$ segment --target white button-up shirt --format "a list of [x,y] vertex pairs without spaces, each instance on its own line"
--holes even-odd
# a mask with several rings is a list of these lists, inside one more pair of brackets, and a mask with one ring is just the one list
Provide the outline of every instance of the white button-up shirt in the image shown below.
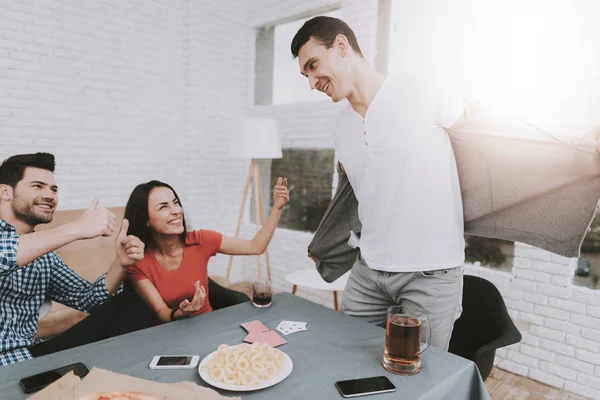
[[387,78],[371,103],[364,119],[349,106],[342,110],[333,123],[334,138],[337,154],[344,167],[359,203],[359,216],[363,227],[359,244],[362,256],[370,267],[377,270],[396,272],[408,272],[457,267],[464,263],[463,215],[461,195],[456,164],[449,138],[436,119],[440,112],[435,89],[424,80],[409,76]]

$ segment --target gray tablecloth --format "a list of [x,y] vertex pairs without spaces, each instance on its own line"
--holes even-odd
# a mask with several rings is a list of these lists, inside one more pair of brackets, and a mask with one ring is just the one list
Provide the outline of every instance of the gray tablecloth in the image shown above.
[[271,308],[259,310],[247,303],[193,318],[170,323],[13,365],[0,367],[0,399],[15,400],[26,398],[19,385],[20,378],[76,362],[83,362],[88,368],[97,367],[142,378],[164,382],[192,381],[204,386],[209,386],[199,378],[197,370],[149,370],[148,365],[154,355],[169,354],[194,354],[203,357],[215,350],[220,343],[240,344],[246,333],[238,324],[257,319],[273,330],[281,320],[306,321],[308,330],[286,336],[288,343],[278,348],[290,355],[294,364],[292,374],[282,382],[269,388],[254,392],[235,393],[220,391],[224,395],[241,395],[243,399],[342,399],[334,385],[339,380],[386,375],[398,389],[395,393],[377,395],[374,399],[432,400],[439,399],[474,400],[490,398],[474,364],[466,360],[432,347],[423,354],[423,372],[411,377],[399,376],[386,372],[380,364],[385,338],[384,329],[342,314],[290,294],[276,294]]

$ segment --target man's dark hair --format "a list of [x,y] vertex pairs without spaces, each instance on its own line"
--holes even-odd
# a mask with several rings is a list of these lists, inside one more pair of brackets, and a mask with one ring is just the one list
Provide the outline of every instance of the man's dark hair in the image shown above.
[[351,28],[343,21],[337,18],[325,16],[317,16],[305,22],[303,26],[298,31],[294,37],[291,44],[291,51],[294,59],[297,57],[301,47],[305,44],[312,38],[316,41],[324,46],[328,49],[332,47],[338,34],[343,34],[348,40],[351,47],[359,56],[364,58],[355,35]]
[[53,154],[47,153],[40,152],[33,154],[21,154],[12,156],[4,160],[0,166],[0,184],[5,184],[15,188],[19,182],[23,179],[25,169],[28,167],[43,169],[54,173],[55,167],[55,158]]

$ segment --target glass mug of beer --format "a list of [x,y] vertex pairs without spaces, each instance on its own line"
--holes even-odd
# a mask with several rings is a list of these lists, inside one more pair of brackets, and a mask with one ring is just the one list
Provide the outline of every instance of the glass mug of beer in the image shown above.
[[431,339],[431,324],[429,318],[414,308],[400,305],[389,307],[387,312],[386,333],[386,341],[383,359],[383,367],[390,372],[402,375],[413,375],[421,372],[421,354],[429,347]]
[[253,282],[253,305],[257,308],[266,308],[271,306],[272,293],[271,284],[270,280],[258,280]]

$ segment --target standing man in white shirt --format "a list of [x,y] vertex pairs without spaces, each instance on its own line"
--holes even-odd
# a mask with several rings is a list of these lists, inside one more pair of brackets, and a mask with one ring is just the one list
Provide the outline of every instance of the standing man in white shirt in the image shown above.
[[433,88],[424,80],[411,77],[388,78],[371,67],[364,58],[353,31],[340,19],[320,16],[307,21],[296,34],[291,44],[292,55],[298,58],[301,73],[308,78],[310,87],[327,94],[335,103],[347,98],[349,104],[335,119],[333,124],[335,147],[341,166],[346,173],[358,200],[362,230],[359,242],[360,254],[354,265],[342,299],[342,312],[385,326],[387,307],[399,304],[411,306],[429,317],[432,325],[431,345],[447,350],[454,323],[461,313],[464,253],[462,200],[456,164],[449,137],[435,121],[436,102]]

